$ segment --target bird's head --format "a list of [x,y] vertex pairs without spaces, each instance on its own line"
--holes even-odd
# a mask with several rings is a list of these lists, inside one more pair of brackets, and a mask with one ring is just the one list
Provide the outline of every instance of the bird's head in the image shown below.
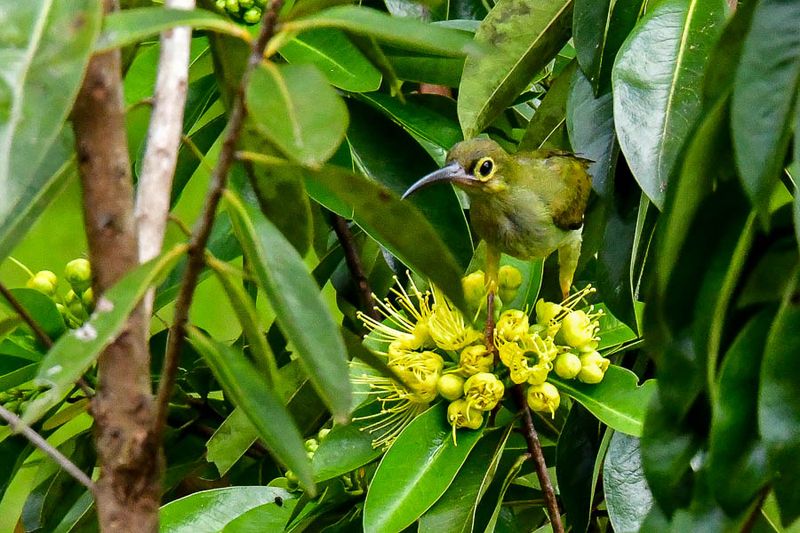
[[418,190],[437,182],[449,182],[458,186],[470,195],[477,194],[490,194],[500,192],[506,189],[508,185],[508,179],[512,174],[513,160],[500,145],[491,139],[478,138],[456,143],[448,153],[445,166],[425,176],[410,186],[403,195],[403,199]]

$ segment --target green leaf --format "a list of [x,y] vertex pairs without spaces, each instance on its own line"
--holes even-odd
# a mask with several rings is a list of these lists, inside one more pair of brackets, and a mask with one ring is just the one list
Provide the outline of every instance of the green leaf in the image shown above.
[[[417,180],[435,169],[436,165],[418,143],[401,128],[391,123],[370,107],[358,102],[351,102],[349,106],[351,117],[351,123],[347,137],[355,169],[384,185],[400,196]],[[453,187],[430,187],[417,193],[406,201],[420,209],[448,247],[462,269],[468,265],[473,253],[473,246],[466,217]],[[416,244],[424,244],[421,239],[415,239]],[[450,285],[458,280],[451,280]]]
[[610,521],[616,533],[636,533],[642,530],[642,525],[653,504],[653,498],[646,481],[643,470],[639,439],[624,434],[616,431],[611,439],[603,466],[603,488]]
[[206,29],[240,38],[245,41],[250,41],[250,35],[243,27],[235,24],[225,17],[202,9],[188,10],[179,10],[160,7],[144,7],[113,12],[104,17],[102,32],[95,46],[95,53],[100,53],[127,46],[134,45],[147,38],[168,29],[180,26],[190,26],[196,29]]
[[722,26],[727,9],[724,0],[705,2],[698,0],[666,0],[657,4],[634,29],[619,51],[612,74],[615,124],[620,146],[637,181],[649,198],[660,210],[663,206],[670,175],[685,138],[698,115],[701,107],[700,92],[696,89],[701,86],[704,64]]
[[[462,270],[458,266],[447,248],[422,214],[409,203],[404,202],[380,185],[362,176],[334,166],[327,166],[317,171],[309,171],[306,185],[311,197],[327,208],[345,217],[351,218],[370,235],[411,268],[430,279],[458,306],[464,301],[460,280]],[[288,166],[282,162],[262,161],[277,168]],[[249,154],[254,162],[260,162],[255,154]]]
[[337,327],[302,259],[275,227],[259,212],[243,203],[235,194],[228,192],[226,196],[226,206],[232,220],[234,229],[240,241],[258,282],[266,294],[276,314],[276,319],[286,337],[293,345],[306,371],[320,396],[330,408],[336,420],[344,424],[348,420],[351,403],[351,392],[345,346]]
[[288,500],[295,498],[285,490],[275,487],[253,486],[239,486],[208,490],[194,493],[166,504],[160,509],[160,533],[218,533],[230,522],[251,509],[280,500]]
[[448,57],[461,57],[470,53],[481,52],[481,47],[474,44],[469,33],[424,23],[413,19],[393,17],[385,13],[369,8],[357,6],[337,6],[306,17],[293,20],[282,24],[282,30],[287,33],[300,32],[316,28],[337,28],[358,35],[368,36],[395,47],[413,50],[418,52],[436,54]]
[[587,531],[590,521],[596,481],[593,475],[603,439],[603,432],[599,421],[588,411],[579,405],[574,405],[570,410],[559,437],[556,452],[556,471],[560,498],[571,530],[577,533],[583,533]]
[[209,338],[194,327],[188,331],[190,341],[206,361],[226,393],[237,406],[243,410],[257,430],[266,445],[279,461],[288,468],[294,471],[307,491],[313,494],[316,490],[311,473],[311,467],[305,452],[302,437],[290,415],[277,393],[267,385],[264,379],[243,354],[231,347]]
[[[54,340],[61,336],[66,330],[66,326],[63,318],[58,310],[54,301],[49,297],[40,292],[33,289],[23,288],[11,289],[12,295],[24,308],[47,335],[49,338]],[[0,303],[8,305],[6,301],[0,297]]]
[[458,112],[464,137],[468,139],[474,137],[483,130],[526,88],[534,74],[549,62],[569,39],[572,16],[572,0],[540,0],[533,2],[526,0],[499,0],[482,22],[474,37],[476,41],[493,47],[490,53],[474,57],[468,57],[459,89]]
[[575,0],[572,34],[577,60],[584,74],[591,84],[595,95],[604,94],[610,90],[611,72],[615,57],[621,45],[635,24],[641,11],[643,0]]
[[323,163],[334,153],[344,137],[348,121],[346,106],[316,67],[309,65],[281,65],[265,62],[252,73],[246,97],[247,107],[260,132],[287,157],[308,166],[317,167]]
[[216,430],[206,444],[207,451],[206,456],[207,461],[215,464],[220,476],[224,476],[230,469],[244,454],[258,438],[258,432],[243,409],[236,407]]
[[330,28],[308,31],[286,43],[280,48],[279,53],[290,63],[295,64],[309,63],[315,65],[325,76],[332,85],[344,90],[357,93],[375,91],[380,87],[382,75],[347,37],[342,31]]
[[638,338],[635,332],[628,326],[619,320],[606,308],[604,304],[601,303],[594,306],[596,310],[603,310],[603,314],[599,319],[600,330],[599,332],[600,340],[597,347],[599,351],[626,343],[634,340]]
[[386,51],[388,59],[397,75],[401,79],[415,82],[435,84],[454,88],[459,86],[465,62],[464,58],[450,58],[419,54],[390,49]]
[[495,474],[513,425],[509,424],[504,428],[486,433],[476,445],[448,489],[419,520],[419,533],[428,533],[449,532],[456,533],[472,532],[477,507],[481,498],[488,488]]
[[276,498],[273,502],[262,505],[249,510],[228,523],[222,531],[224,533],[258,533],[283,530],[292,514],[297,503],[296,499],[286,501],[283,497],[279,500]]
[[773,310],[767,310],[758,314],[743,327],[726,354],[719,376],[719,385],[712,412],[711,431],[709,438],[708,471],[710,485],[715,498],[723,509],[732,516],[740,514],[742,509],[746,508],[768,480],[765,448],[758,438],[758,397],[760,368],[769,329],[775,314]]
[[80,328],[62,336],[48,352],[42,361],[35,381],[40,385],[49,387],[49,390],[33,400],[23,415],[23,420],[29,425],[37,420],[66,395],[83,373],[87,371],[104,349],[114,341],[127,322],[128,317],[149,288],[173,266],[185,250],[185,246],[179,246],[138,267],[126,275],[104,294],[97,299],[96,308],[89,320]]
[[800,463],[797,459],[800,454],[800,374],[793,371],[797,355],[800,351],[800,337],[797,333],[800,329],[800,275],[796,270],[794,282],[790,285],[767,338],[759,385],[758,410],[758,422],[760,433],[766,447],[773,488],[780,507],[782,523],[787,526],[800,516]]
[[610,365],[603,380],[598,384],[591,385],[582,383],[576,380],[564,380],[551,374],[549,378],[558,388],[579,402],[604,423],[613,429],[634,436],[641,436],[646,409],[656,388],[656,380],[649,380],[638,386],[638,377],[631,371],[616,365]]
[[314,472],[314,478],[318,483],[344,475],[361,467],[379,457],[383,453],[381,449],[377,449],[372,446],[372,438],[368,432],[362,431],[354,424],[335,426],[321,442],[312,459],[312,465]]
[[800,91],[800,32],[796,31],[800,24],[800,3],[777,0],[764,0],[757,3],[749,31],[745,38],[733,88],[731,119],[734,152],[744,188],[761,215],[767,217],[770,197],[782,169],[791,136],[793,113]]
[[369,531],[400,531],[412,523],[434,504],[452,482],[470,452],[482,435],[482,431],[466,430],[457,431],[458,446],[453,443],[452,430],[446,419],[446,402],[442,402],[426,411],[407,426],[386,453],[378,467],[369,489],[364,507],[364,530]]
[[76,0],[72,2],[30,1],[12,6],[8,4],[3,11],[3,32],[0,36],[0,56],[5,67],[3,79],[0,83],[0,221],[8,216],[17,217],[13,210],[16,205],[22,206],[41,195],[40,189],[50,178],[53,172],[40,172],[39,167],[59,135],[79,90],[101,21],[101,3],[91,0]]
[[[570,91],[572,79],[578,64],[572,60],[564,69],[553,82],[527,126],[522,138],[518,146],[518,151],[535,150],[542,148],[561,149],[569,149],[569,146],[555,146],[554,141],[557,136],[556,132],[565,126],[567,113],[566,115],[567,98]],[[579,153],[586,155],[584,151]]]

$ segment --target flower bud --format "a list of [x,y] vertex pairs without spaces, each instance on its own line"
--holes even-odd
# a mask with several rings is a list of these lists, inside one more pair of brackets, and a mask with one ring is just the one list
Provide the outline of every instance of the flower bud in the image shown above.
[[66,279],[75,291],[77,293],[81,293],[90,287],[92,275],[90,262],[82,257],[71,261],[66,265],[64,274]]
[[528,388],[527,395],[527,401],[528,405],[533,411],[540,412],[549,412],[553,418],[554,414],[560,403],[560,395],[558,389],[550,383],[545,382],[537,385],[532,385]]
[[226,5],[225,7],[228,12],[232,14],[238,14],[239,10],[239,4],[238,0],[226,0]]
[[482,411],[488,411],[494,408],[502,398],[504,393],[504,385],[493,373],[478,373],[467,379],[464,385],[464,392],[467,403],[472,408],[478,409]]
[[318,449],[319,445],[318,441],[317,440],[313,438],[305,439],[304,446],[307,452],[314,452]]
[[558,376],[564,379],[574,379],[581,372],[582,366],[580,358],[575,354],[571,352],[565,352],[556,357],[554,364],[554,370]]
[[471,408],[464,399],[454,400],[448,407],[447,412],[448,423],[457,428],[465,427],[471,429],[479,429],[483,422],[483,416],[482,412]]
[[255,3],[254,0],[238,0],[238,1],[240,8],[244,9],[248,9],[253,7]]
[[498,272],[498,292],[503,301],[509,302],[513,301],[517,294],[518,290],[522,283],[522,273],[516,268],[509,265],[503,265]]
[[527,335],[529,327],[528,317],[522,310],[510,309],[501,314],[495,328],[495,335],[501,339],[507,341],[516,341]]
[[84,291],[81,295],[81,302],[85,309],[89,311],[93,310],[95,302],[92,288],[90,287]]
[[485,275],[483,271],[478,270],[462,278],[461,280],[466,302],[470,308],[474,310],[480,308],[483,304],[487,293],[485,283]]
[[33,275],[26,283],[27,287],[38,291],[48,296],[53,296],[56,292],[58,280],[57,276],[52,272],[48,270],[42,270]]
[[579,348],[594,340],[594,336],[597,330],[597,326],[584,311],[579,310],[569,312],[562,321],[561,327],[556,338],[562,344],[566,344],[575,348]]
[[532,385],[537,385],[541,384],[545,382],[548,376],[551,369],[550,363],[541,362],[529,368],[529,369],[527,382]]
[[544,299],[539,299],[535,306],[535,311],[538,323],[545,326],[555,319],[564,309],[560,304],[545,301]]
[[601,382],[610,363],[609,359],[602,357],[596,350],[579,356],[582,366],[577,378],[582,382],[589,384],[595,384]]
[[461,352],[459,362],[460,374],[464,377],[468,377],[474,374],[482,372],[491,372],[494,363],[493,356],[483,344],[465,347]]
[[319,430],[317,437],[319,441],[323,440],[330,433],[330,429],[326,428],[323,428]]
[[292,470],[286,470],[285,477],[287,481],[287,489],[290,491],[294,491],[298,489],[299,483],[299,479]]
[[444,374],[440,376],[437,382],[437,390],[440,395],[446,399],[452,401],[461,397],[464,392],[464,379],[457,375],[452,373],[448,374]]
[[254,7],[249,9],[244,13],[243,18],[244,21],[250,24],[254,24],[258,23],[261,19],[262,13],[261,9]]

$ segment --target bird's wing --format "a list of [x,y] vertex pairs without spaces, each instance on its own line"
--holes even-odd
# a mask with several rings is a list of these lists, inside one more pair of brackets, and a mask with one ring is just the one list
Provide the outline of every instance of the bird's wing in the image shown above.
[[587,170],[591,161],[566,152],[547,150],[540,150],[530,155],[542,163],[536,166],[539,170],[533,178],[539,182],[537,187],[541,192],[543,199],[549,208],[554,224],[562,230],[573,230],[581,227],[591,191],[591,177]]

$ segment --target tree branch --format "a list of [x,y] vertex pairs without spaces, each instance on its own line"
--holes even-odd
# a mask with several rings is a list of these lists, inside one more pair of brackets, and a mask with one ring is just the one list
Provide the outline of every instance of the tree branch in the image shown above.
[[[135,208],[138,236],[139,261],[144,262],[156,257],[161,251],[169,212],[172,185],[183,128],[183,119],[187,91],[190,48],[192,30],[188,27],[177,27],[163,32],[161,36],[159,65],[153,101],[153,109],[149,126],[141,176],[139,177]],[[195,0],[165,0],[165,8],[192,10],[195,6]],[[143,312],[146,317],[152,313],[154,290],[150,289],[144,299]]]
[[95,485],[91,479],[79,468],[35,431],[23,422],[17,415],[0,405],[0,418],[4,419],[15,432],[23,436],[36,447],[56,462],[62,469],[87,488],[90,492],[94,494],[96,489]]
[[380,316],[375,307],[371,288],[366,275],[352,234],[346,220],[336,213],[331,213],[330,219],[334,230],[342,248],[344,253],[345,261],[352,278],[356,284],[360,302],[361,308],[365,314],[376,320],[380,320]]
[[228,124],[221,151],[214,170],[202,213],[195,227],[189,244],[188,263],[181,283],[181,287],[176,304],[173,324],[170,329],[157,398],[157,408],[154,426],[154,434],[160,439],[166,424],[170,398],[175,381],[179,362],[179,352],[185,336],[189,310],[204,261],[205,248],[210,235],[218,205],[227,182],[230,169],[235,160],[235,151],[242,129],[246,115],[244,97],[251,73],[261,63],[266,45],[274,34],[279,10],[284,0],[273,0],[264,12],[260,33],[252,45],[251,54],[236,95],[233,100]]
[[[158,442],[152,438],[152,395],[150,379],[150,356],[147,341],[149,320],[140,306],[130,315],[121,335],[101,353],[98,363],[99,386],[90,408],[95,421],[95,444],[101,469],[95,492],[100,529],[106,532],[157,532],[160,495],[160,472],[162,464]],[[93,290],[98,297],[138,264],[138,251],[133,202],[134,195],[125,123],[125,112],[122,91],[120,51],[112,51],[94,56],[89,63],[82,87],[75,103],[72,116],[83,196],[84,217],[90,257],[94,273]],[[115,0],[103,0],[105,13],[118,9]]]
[[564,528],[562,523],[558,504],[552,484],[547,471],[547,467],[537,433],[533,425],[531,414],[526,402],[521,384],[516,384],[512,389],[512,394],[520,410],[523,424],[523,435],[526,441],[529,453],[534,462],[536,471],[545,499],[552,527],[554,533],[564,533]]

